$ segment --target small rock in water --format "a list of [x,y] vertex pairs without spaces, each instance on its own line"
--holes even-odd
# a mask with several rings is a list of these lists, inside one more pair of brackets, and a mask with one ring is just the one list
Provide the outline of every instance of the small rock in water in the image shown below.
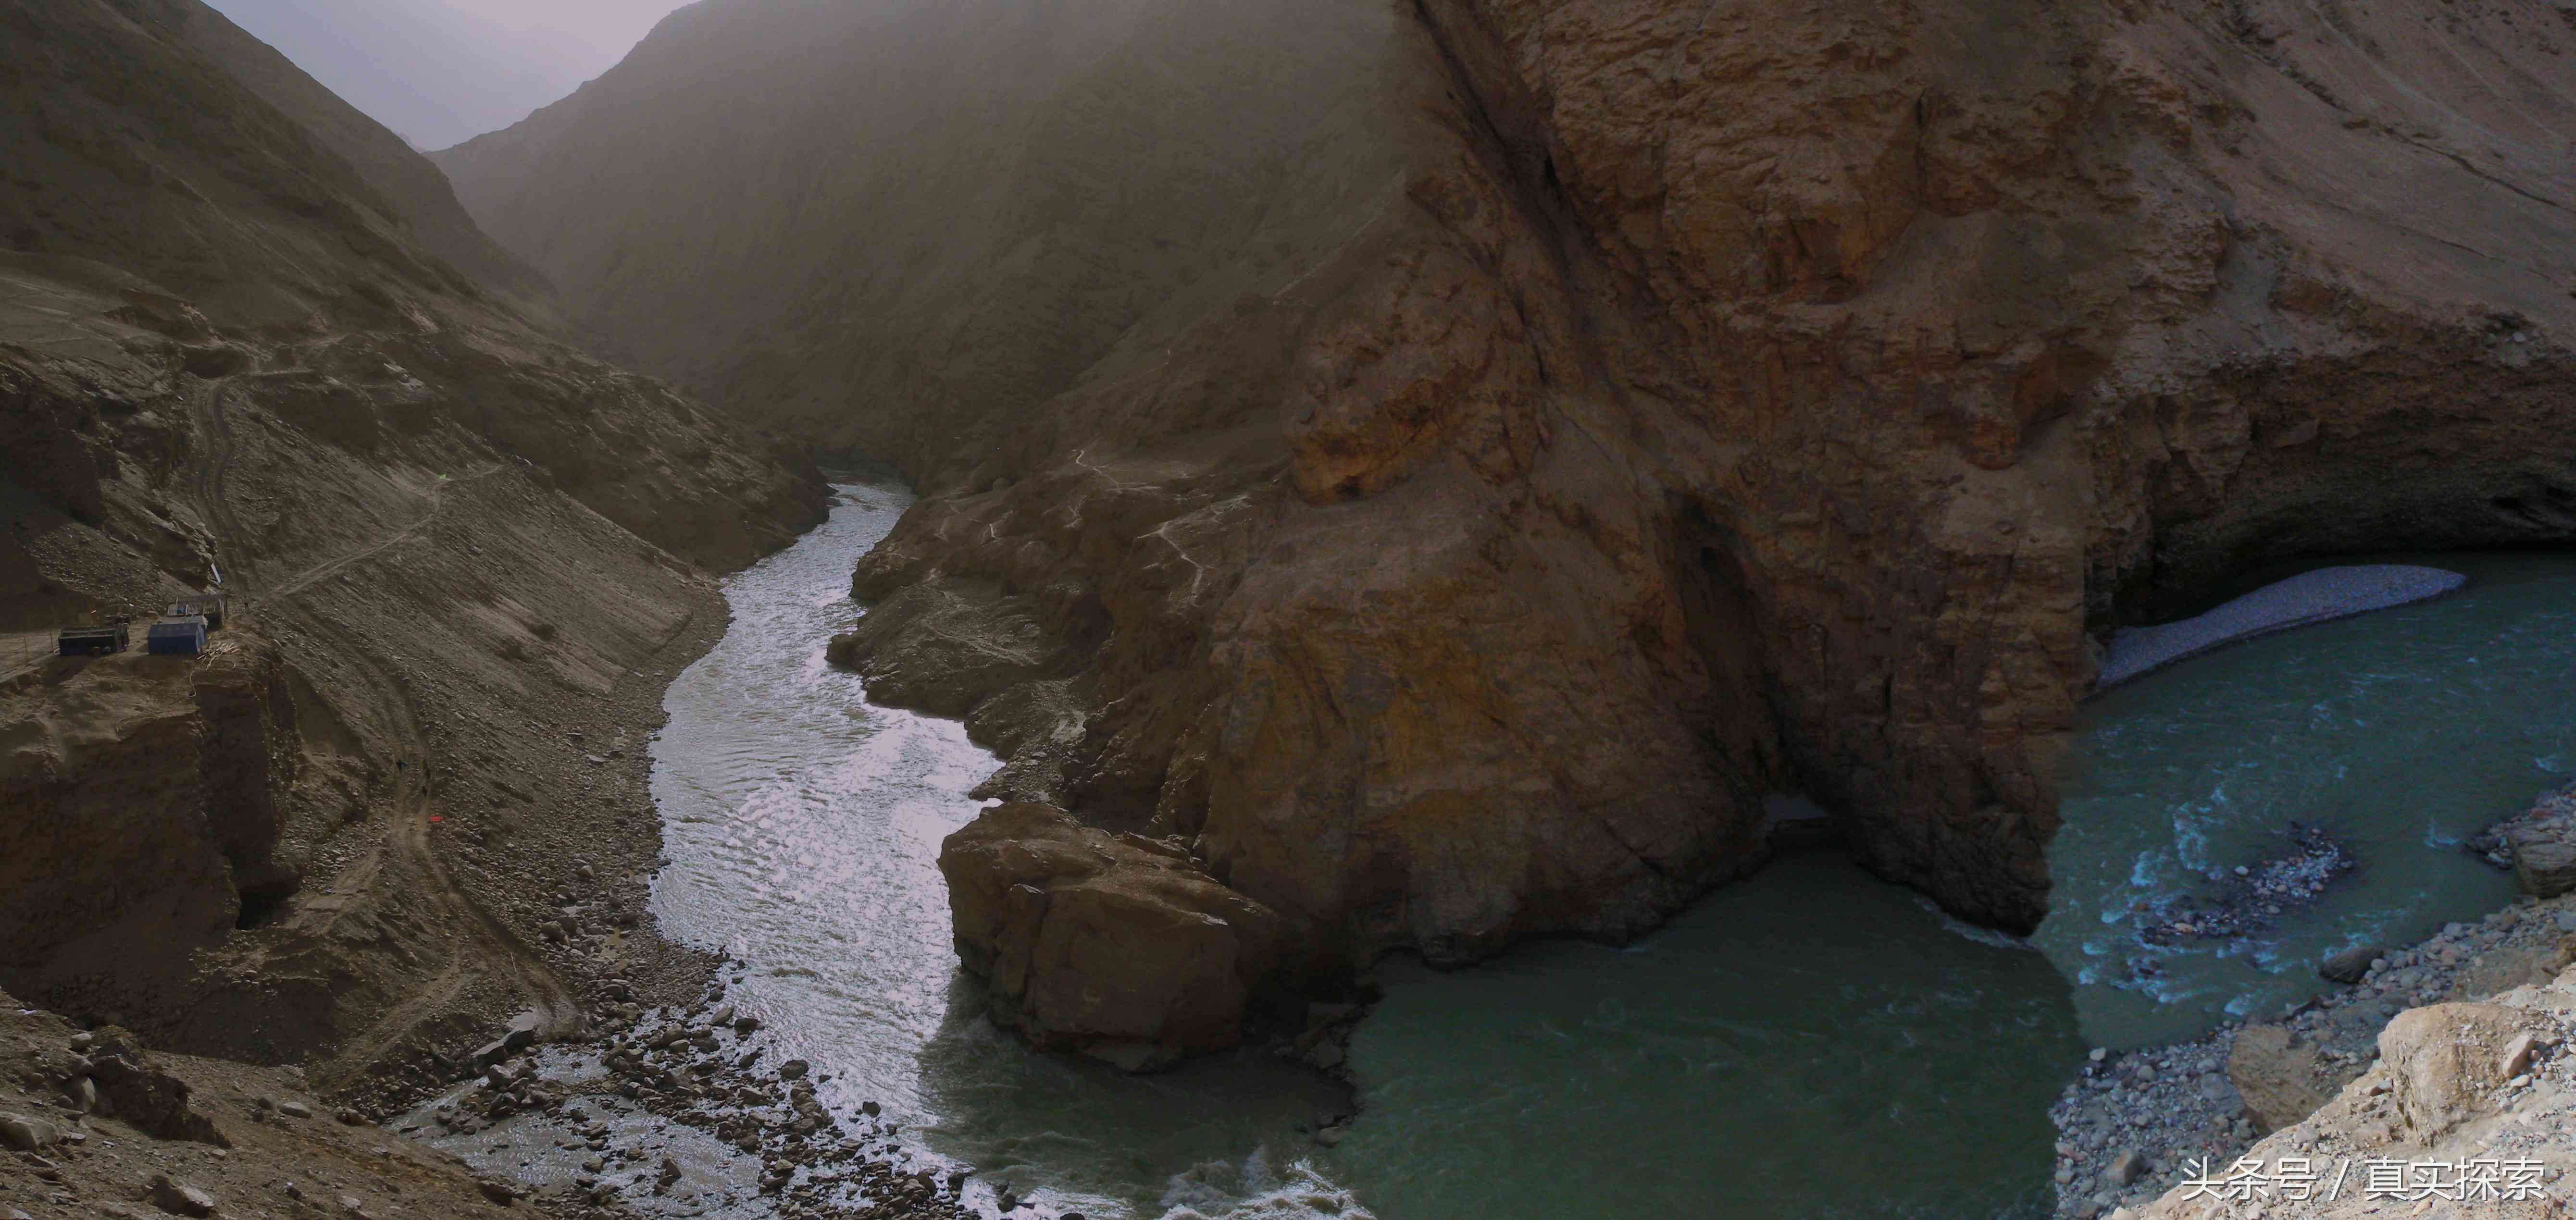
[[2366,976],[2380,951],[2377,946],[2365,944],[2328,957],[2318,967],[2319,976],[2329,981],[2348,985],[2357,983]]

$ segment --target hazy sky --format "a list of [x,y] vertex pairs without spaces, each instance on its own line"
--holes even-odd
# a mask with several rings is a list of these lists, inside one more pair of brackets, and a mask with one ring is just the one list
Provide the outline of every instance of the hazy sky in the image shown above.
[[445,0],[449,6],[482,17],[506,28],[545,27],[572,36],[600,53],[600,68],[612,64],[646,34],[661,18],[682,5],[683,0]]
[[612,67],[661,19],[684,0],[209,0],[213,6],[286,55],[325,86],[424,150],[441,148],[512,124]]

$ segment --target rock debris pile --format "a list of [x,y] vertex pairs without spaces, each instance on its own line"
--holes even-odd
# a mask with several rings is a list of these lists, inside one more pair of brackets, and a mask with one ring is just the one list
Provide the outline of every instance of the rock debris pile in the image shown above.
[[[530,1161],[519,1162],[536,1198],[564,1216],[609,1216],[640,1198],[665,1198],[697,1205],[710,1195],[739,1204],[762,1198],[780,1217],[961,1218],[977,1214],[965,1201],[970,1170],[914,1163],[895,1139],[901,1127],[877,1101],[865,1101],[836,1116],[816,1089],[831,1078],[801,1059],[776,1062],[755,1038],[763,1022],[725,1001],[721,982],[686,1009],[619,1003],[613,978],[597,1022],[603,1032],[584,1043],[552,1047],[496,1043],[494,1060],[469,1084],[403,1120],[400,1129],[446,1147],[489,1153],[535,1148],[579,1157],[577,1169],[559,1175]],[[1031,1220],[1047,1220],[1051,1213],[1013,1207]]]
[[2344,847],[2320,828],[2293,823],[2289,829],[2290,850],[2281,856],[2212,875],[2213,891],[2177,902],[2140,923],[2140,939],[2151,945],[2168,945],[2190,940],[2228,940],[2264,930],[2285,912],[2318,900],[2333,881],[2353,870],[2357,862]]
[[[2319,974],[2339,987],[2262,1021],[2233,1023],[2198,1041],[2120,1053],[2098,1048],[2051,1112],[2060,1134],[2056,1175],[2059,1218],[2087,1220],[2145,1206],[2188,1180],[2194,1160],[2229,1165],[2267,1134],[2305,1130],[2309,1146],[2378,1147],[2423,1131],[2373,1119],[2328,1140],[2309,1119],[2323,1107],[2347,1105],[2355,1113],[2384,1111],[2393,1045],[2417,1046],[2425,1013],[2506,1005],[2550,1010],[2560,1022],[2576,1012],[2576,977],[2564,973],[2576,959],[2576,901],[2563,897],[2546,901],[2530,898],[2476,922],[2453,923],[2423,944],[2400,950],[2363,945],[2319,964]],[[2527,1134],[2575,1152],[2575,1092],[2559,1092],[2551,1077],[2516,1072],[2497,1077],[2478,1103],[2519,1115],[2504,1130],[2507,1145]],[[2378,1079],[2357,1099],[2348,1085]]]

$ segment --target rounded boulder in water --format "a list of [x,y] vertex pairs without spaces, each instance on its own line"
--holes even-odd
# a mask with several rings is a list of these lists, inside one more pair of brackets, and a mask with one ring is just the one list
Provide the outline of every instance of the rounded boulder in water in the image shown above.
[[2317,974],[2328,981],[2348,985],[2358,983],[2367,975],[2373,961],[2378,958],[2382,948],[2372,944],[2364,944],[2327,957],[2318,965]]

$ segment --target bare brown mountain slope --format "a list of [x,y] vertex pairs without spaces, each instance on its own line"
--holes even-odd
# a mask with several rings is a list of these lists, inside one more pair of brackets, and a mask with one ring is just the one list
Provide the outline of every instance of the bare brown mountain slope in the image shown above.
[[703,570],[746,564],[821,516],[820,480],[662,384],[606,365],[547,336],[441,252],[480,239],[442,198],[393,194],[441,176],[257,49],[195,0],[0,0],[0,382],[0,628],[18,631],[158,610],[220,576],[233,605],[207,656],[0,657],[0,951],[0,983],[25,1000],[134,1029],[159,1045],[270,1063],[302,1061],[343,1094],[438,1083],[497,1021],[531,1008],[546,1032],[578,1028],[582,1001],[692,979],[635,922],[659,839],[643,789],[642,746],[666,679],[720,631],[724,611]]
[[968,0],[933,5],[822,0],[715,0],[675,12],[618,67],[515,127],[433,155],[484,228],[555,280],[571,317],[637,367],[672,378],[740,417],[922,472],[1080,380],[1116,345],[1151,346],[1240,294],[1275,292],[1386,205],[1400,181],[1400,154],[1377,116],[1393,14],[1372,0],[1293,6],[1250,0],[1177,6],[1168,0],[1112,0],[1075,6]]
[[474,224],[444,176],[401,137],[372,120],[295,66],[285,55],[242,30],[219,12],[202,6],[177,15],[187,26],[187,36],[236,79],[343,158],[397,210],[417,244],[470,277],[477,285],[505,295],[518,308],[551,311],[551,288],[535,270],[502,248]]
[[[733,303],[721,265],[784,213],[837,238],[797,244],[834,308],[758,333],[799,336],[795,353],[735,343],[710,387],[910,361],[918,375],[894,383],[817,379],[791,421],[813,440],[887,445],[928,493],[857,575],[880,609],[838,651],[886,697],[957,712],[1014,758],[996,790],[1057,800],[1108,826],[1179,835],[1213,875],[1286,916],[1324,966],[1403,945],[1458,959],[1533,933],[1630,933],[1757,859],[1765,794],[1798,789],[1835,811],[1863,860],[1975,919],[2025,929],[2045,912],[2053,769],[2104,631],[2270,560],[2361,549],[2567,540],[2576,524],[2576,158],[2576,29],[2559,9],[2480,1],[2001,4],[1978,0],[1682,5],[1601,0],[1430,0],[1398,6],[1308,91],[1241,95],[1237,105],[1296,113],[1321,92],[1397,153],[1398,192],[1353,189],[1280,270],[1162,328],[1132,328],[1043,401],[1032,378],[971,398],[913,391],[1017,354],[961,323],[954,343],[884,345],[885,326],[984,316],[873,266],[990,267],[957,254],[994,234],[952,179],[868,171],[952,146],[884,131],[792,174],[625,151],[660,111],[621,108],[620,98],[725,99],[806,76],[718,50],[754,9],[808,25],[847,79],[935,76],[937,96],[981,105],[1014,86],[936,44],[843,41],[797,5],[704,4],[564,108],[445,157],[470,208],[580,300],[623,302],[587,317],[630,342],[658,342],[683,318],[631,290],[648,251],[682,251],[659,273]],[[1013,179],[1014,192],[1152,183],[1169,168],[1144,158]],[[1122,82],[1186,108],[1207,62],[1154,52]],[[912,192],[954,205],[952,231],[886,226],[858,201]],[[1168,218],[1090,217],[1107,277]],[[1318,10],[1250,0],[1218,7],[1233,22]],[[597,245],[569,259],[559,236],[595,218]],[[1240,196],[1234,177],[1174,190]]]

